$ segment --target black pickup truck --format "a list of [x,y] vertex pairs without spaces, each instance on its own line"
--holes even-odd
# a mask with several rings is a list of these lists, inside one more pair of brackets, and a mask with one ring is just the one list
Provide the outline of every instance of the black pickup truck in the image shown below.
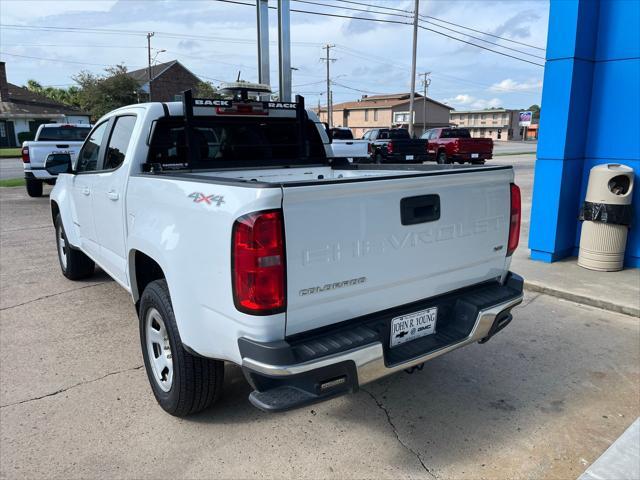
[[367,131],[362,138],[369,141],[369,148],[371,155],[371,160],[375,163],[421,163],[427,160],[427,140],[421,139],[412,139],[406,129],[381,128]]

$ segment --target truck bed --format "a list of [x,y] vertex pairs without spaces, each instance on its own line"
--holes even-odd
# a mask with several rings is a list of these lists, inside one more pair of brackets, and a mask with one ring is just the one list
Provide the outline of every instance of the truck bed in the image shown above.
[[436,176],[492,170],[511,170],[510,166],[486,165],[434,165],[430,164],[420,165],[371,165],[356,164],[343,167],[317,166],[287,168],[239,169],[220,170],[170,171],[161,172],[158,176],[210,183],[223,183],[248,184],[260,187],[289,186],[322,183],[342,183],[422,176]]

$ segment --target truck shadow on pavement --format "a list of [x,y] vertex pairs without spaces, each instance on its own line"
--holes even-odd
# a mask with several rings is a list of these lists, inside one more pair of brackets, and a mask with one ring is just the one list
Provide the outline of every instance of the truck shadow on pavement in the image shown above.
[[[436,469],[460,462],[477,466],[476,475],[498,475],[496,458],[513,470],[499,470],[506,476],[513,476],[528,469],[538,469],[541,456],[551,463],[559,461],[558,450],[593,451],[596,457],[603,445],[592,440],[588,447],[578,447],[587,432],[575,427],[589,421],[587,430],[599,425],[607,431],[624,429],[627,422],[623,415],[613,419],[602,413],[625,410],[619,405],[621,396],[633,397],[636,382],[622,382],[618,370],[628,369],[637,377],[637,354],[625,356],[624,350],[601,343],[604,335],[617,336],[616,342],[628,343],[627,354],[634,339],[634,329],[628,324],[616,325],[613,329],[604,312],[571,304],[561,305],[553,297],[539,296],[517,308],[512,325],[485,345],[471,345],[428,362],[422,371],[411,375],[400,373],[362,387],[359,392],[286,413],[266,414],[252,407],[246,399],[251,390],[237,366],[227,367],[224,396],[213,409],[188,418],[199,423],[238,423],[260,421],[286,422],[292,436],[309,430],[309,420],[340,425],[335,435],[348,435],[349,429],[380,430],[398,443],[398,454],[414,456],[418,467],[431,472],[427,465],[434,465]],[[580,474],[584,465],[572,461],[576,472]],[[606,365],[618,365],[613,371],[607,371]],[[515,450],[521,452],[519,459],[513,458]]]

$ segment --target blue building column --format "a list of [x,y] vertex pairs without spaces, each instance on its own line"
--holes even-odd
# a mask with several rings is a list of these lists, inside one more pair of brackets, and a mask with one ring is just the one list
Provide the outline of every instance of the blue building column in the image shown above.
[[[529,242],[531,259],[550,262],[576,254],[581,224],[576,220],[584,197],[590,167],[602,163],[623,163],[636,169],[636,184],[634,203],[637,218],[640,188],[640,41],[638,22],[640,15],[640,2],[621,0],[551,0],[549,30],[541,111],[540,130],[534,181]],[[640,221],[636,221],[630,235],[627,249],[626,266],[638,266],[640,254]]]
[[547,50],[547,62],[545,67],[540,126],[532,203],[529,245],[532,259],[551,262],[572,254],[574,249],[576,233],[576,220],[580,204],[578,199],[581,184],[584,154],[585,136],[587,130],[593,72],[593,60],[597,35],[598,2],[590,0],[551,1]]

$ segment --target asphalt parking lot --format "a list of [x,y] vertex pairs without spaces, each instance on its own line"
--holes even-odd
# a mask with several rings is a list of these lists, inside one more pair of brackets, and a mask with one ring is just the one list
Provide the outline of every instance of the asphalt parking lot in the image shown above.
[[[576,478],[639,416],[640,328],[637,318],[591,308],[540,294],[528,294],[510,326],[485,345],[472,345],[429,362],[421,373],[396,375],[366,386],[359,393],[283,414],[264,414],[246,401],[250,390],[237,366],[227,365],[224,396],[214,409],[182,420],[166,415],[155,403],[142,364],[135,311],[128,294],[101,272],[86,282],[69,282],[59,272],[47,197],[30,199],[22,188],[0,188],[0,478],[114,478],[471,478]],[[515,171],[517,175],[529,175],[534,159],[525,156]]]

